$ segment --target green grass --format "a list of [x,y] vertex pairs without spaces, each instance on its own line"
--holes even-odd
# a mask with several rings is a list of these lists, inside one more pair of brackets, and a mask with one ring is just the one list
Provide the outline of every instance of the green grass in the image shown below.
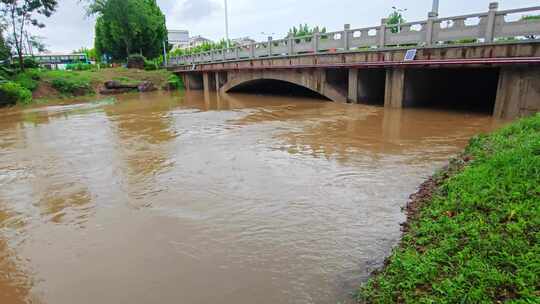
[[31,91],[33,91],[38,88],[39,82],[40,78],[41,80],[40,72],[37,70],[33,69],[29,69],[24,72],[18,74],[14,77],[13,81],[17,82],[18,84]]
[[[172,73],[164,69],[150,71],[122,68],[107,68],[99,69],[95,68],[88,70],[56,70],[28,69],[24,72],[11,71],[4,69],[0,69],[0,83],[13,82],[18,86],[11,84],[5,87],[5,92],[4,100],[0,100],[0,106],[14,104],[13,100],[18,100],[16,103],[27,105],[33,103],[46,103],[48,100],[53,102],[59,99],[70,98],[74,96],[93,96],[103,85],[104,81],[117,80],[124,84],[137,84],[143,81],[151,81],[156,87],[166,89],[182,89],[183,85],[181,79]],[[15,91],[22,94],[14,95]],[[34,94],[34,100],[32,97],[32,91]]]
[[49,82],[53,88],[62,94],[67,95],[84,95],[94,93],[92,82],[96,80],[89,72],[85,71],[68,71],[52,70],[42,72],[42,76],[43,80]]
[[480,136],[473,139],[464,154],[473,159],[463,170],[444,180],[432,198],[428,200],[413,218],[399,248],[395,249],[386,266],[358,291],[358,300],[363,303],[540,303],[540,113],[533,117],[521,120],[489,136]]

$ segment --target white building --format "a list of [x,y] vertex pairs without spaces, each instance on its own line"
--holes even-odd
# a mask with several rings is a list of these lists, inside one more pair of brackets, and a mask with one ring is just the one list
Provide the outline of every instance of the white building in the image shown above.
[[211,43],[212,41],[212,40],[205,38],[199,35],[197,36],[191,37],[189,43],[189,47],[196,47],[201,45],[205,43]]
[[256,43],[256,41],[248,37],[242,37],[240,38],[236,38],[231,40],[233,45],[243,46],[250,45],[254,43]]
[[183,49],[189,47],[190,44],[189,31],[185,30],[169,30],[168,33],[168,40],[169,44],[173,45],[173,49]]

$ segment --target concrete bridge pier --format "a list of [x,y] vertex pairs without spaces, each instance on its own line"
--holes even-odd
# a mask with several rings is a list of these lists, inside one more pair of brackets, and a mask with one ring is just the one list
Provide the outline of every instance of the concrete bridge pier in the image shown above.
[[402,68],[391,68],[386,71],[385,91],[384,106],[388,108],[402,108],[404,103],[405,93],[405,70]]
[[502,67],[500,72],[495,107],[493,116],[497,118],[508,119],[530,115],[535,113],[540,110],[540,67]]
[[215,82],[216,80],[216,78],[213,72],[204,72],[203,75],[203,87],[205,92],[216,91],[217,87]]
[[355,68],[353,68],[348,70],[348,96],[347,101],[350,103],[359,103],[359,70]]
[[215,75],[215,79],[216,91],[219,92],[220,92],[221,88],[227,83],[227,73],[225,72],[216,72]]

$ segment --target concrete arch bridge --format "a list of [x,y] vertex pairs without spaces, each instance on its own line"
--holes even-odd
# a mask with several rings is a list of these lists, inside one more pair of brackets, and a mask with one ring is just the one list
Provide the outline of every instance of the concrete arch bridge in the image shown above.
[[177,57],[170,60],[168,68],[182,76],[187,89],[200,89],[224,92],[249,88],[277,90],[285,83],[304,88],[337,102],[378,104],[393,108],[440,105],[451,108],[464,106],[488,112],[499,118],[515,118],[540,111],[540,19],[522,16],[540,14],[540,6],[500,11],[497,3],[491,3],[488,12],[441,18],[431,12],[426,20],[402,24],[397,31],[383,19],[380,25],[367,28],[353,29],[347,24],[342,31],[327,33],[315,33],[310,36],[273,40],[270,36],[268,41],[191,55]]

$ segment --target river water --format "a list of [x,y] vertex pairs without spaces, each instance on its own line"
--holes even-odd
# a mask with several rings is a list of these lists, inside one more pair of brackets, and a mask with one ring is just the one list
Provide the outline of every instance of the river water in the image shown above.
[[380,266],[400,237],[400,223],[405,219],[401,209],[409,196],[423,180],[465,146],[471,136],[497,128],[499,123],[484,115],[428,110],[388,110],[378,107],[338,104],[311,99],[233,94],[220,96],[192,92],[180,94],[158,93],[123,96],[89,103],[0,110],[0,303],[232,303],[344,303],[371,271]]

